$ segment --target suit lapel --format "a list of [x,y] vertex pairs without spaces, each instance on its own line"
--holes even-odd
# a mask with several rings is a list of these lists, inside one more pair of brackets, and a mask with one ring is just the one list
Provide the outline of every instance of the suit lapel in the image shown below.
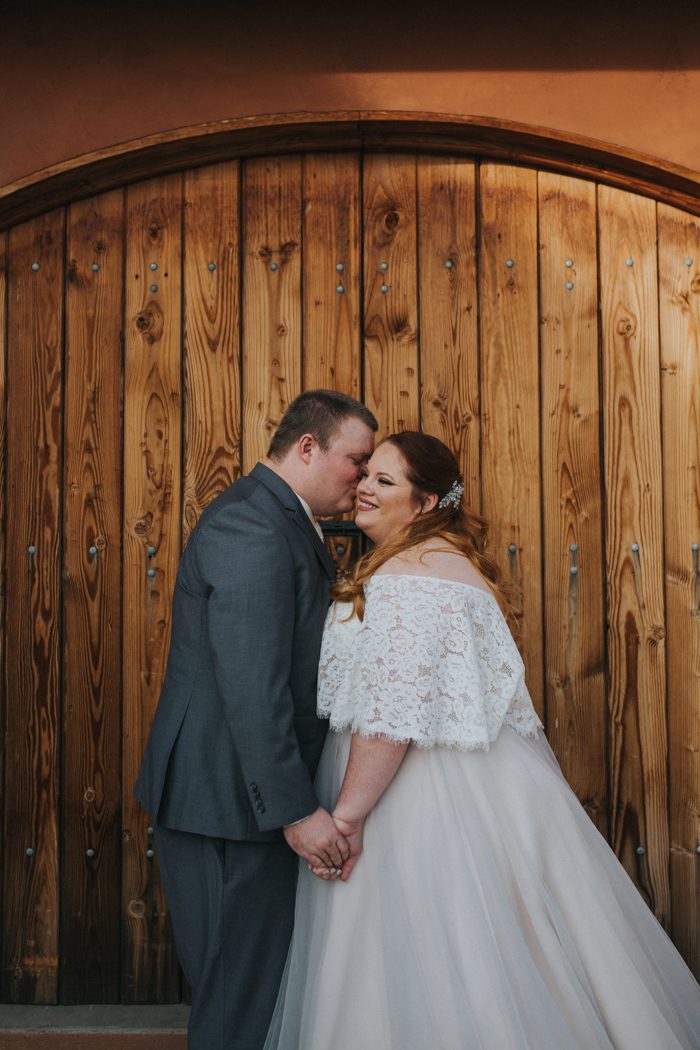
[[311,542],[316,553],[324,569],[331,580],[335,580],[336,574],[336,566],[329,554],[324,542],[322,541],[303,507],[298,502],[298,507],[292,511],[295,523],[299,526]]
[[325,572],[331,580],[335,580],[336,574],[336,566],[303,507],[291,487],[278,475],[263,464],[258,463],[249,474],[265,486],[286,509],[295,524],[306,537],[311,544]]

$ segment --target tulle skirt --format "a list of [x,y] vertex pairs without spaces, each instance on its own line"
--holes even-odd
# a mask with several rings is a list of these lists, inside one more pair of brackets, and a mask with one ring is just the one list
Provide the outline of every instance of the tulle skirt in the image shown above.
[[[543,734],[530,740],[505,727],[489,752],[409,749],[396,777],[366,821],[364,851],[347,883],[320,881],[301,864],[293,940],[265,1050],[579,1050],[585,1048],[652,1050],[700,1047],[700,987],[567,784]],[[349,753],[350,734],[329,732],[316,783],[322,803],[331,809],[337,797]]]

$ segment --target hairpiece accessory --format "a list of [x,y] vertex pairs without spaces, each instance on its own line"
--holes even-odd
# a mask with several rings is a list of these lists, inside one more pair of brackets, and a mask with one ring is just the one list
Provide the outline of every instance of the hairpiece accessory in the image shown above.
[[447,494],[442,497],[438,503],[438,508],[443,509],[450,505],[457,506],[464,492],[464,483],[460,480],[455,480]]

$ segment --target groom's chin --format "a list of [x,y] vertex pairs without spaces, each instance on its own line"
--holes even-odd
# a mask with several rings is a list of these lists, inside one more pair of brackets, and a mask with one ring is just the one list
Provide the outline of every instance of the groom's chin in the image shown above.
[[354,497],[350,497],[340,504],[336,506],[334,513],[336,514],[342,514],[354,511],[355,507],[355,501]]

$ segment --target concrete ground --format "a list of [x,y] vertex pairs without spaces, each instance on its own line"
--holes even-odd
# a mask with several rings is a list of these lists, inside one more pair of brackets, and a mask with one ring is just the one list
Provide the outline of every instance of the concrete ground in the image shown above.
[[183,1004],[160,1006],[85,1005],[81,1006],[42,1006],[0,1005],[0,1050],[186,1050],[186,1030],[189,1007]]

